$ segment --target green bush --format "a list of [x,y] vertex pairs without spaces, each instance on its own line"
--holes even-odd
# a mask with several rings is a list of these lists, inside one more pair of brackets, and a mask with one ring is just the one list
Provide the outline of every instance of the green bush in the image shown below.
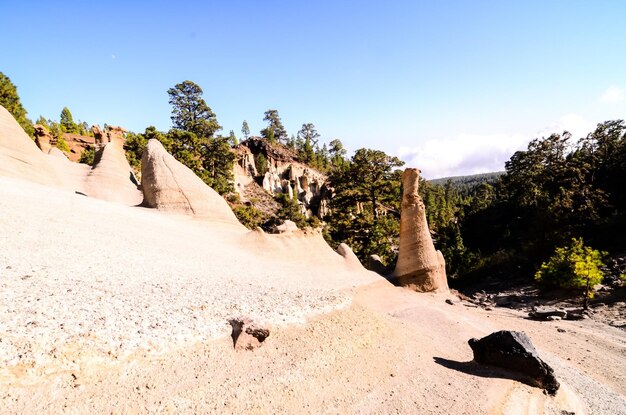
[[254,229],[261,226],[266,220],[265,215],[260,211],[251,206],[244,205],[242,206],[238,206],[233,209],[235,215],[239,221],[241,223],[249,229]]
[[264,176],[265,174],[268,170],[268,162],[264,155],[260,153],[255,156],[254,157],[255,161],[255,165],[259,176]]
[[565,288],[585,291],[585,299],[593,297],[593,292],[591,288],[602,281],[603,275],[601,269],[604,265],[601,259],[607,254],[584,245],[582,238],[572,238],[570,246],[556,248],[554,255],[546,262],[543,263],[535,275],[535,280],[541,285],[548,288]]
[[70,151],[69,145],[67,143],[62,137],[57,138],[56,147],[65,153],[69,153]]
[[87,164],[88,165],[92,166],[94,162],[95,152],[94,148],[90,146],[87,146],[83,151],[80,156],[79,163]]

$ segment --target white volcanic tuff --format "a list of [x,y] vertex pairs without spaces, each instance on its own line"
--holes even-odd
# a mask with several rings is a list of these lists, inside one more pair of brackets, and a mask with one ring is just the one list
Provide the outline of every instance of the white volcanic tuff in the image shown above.
[[46,185],[57,187],[100,199],[117,202],[129,205],[137,205],[142,201],[142,195],[134,179],[132,170],[125,156],[121,139],[113,140],[100,149],[96,155],[93,168],[83,164],[69,162],[64,154],[55,148],[49,148],[48,154],[44,154],[23,130],[7,110],[0,106],[0,176],[14,177]]
[[22,178],[42,184],[60,187],[64,186],[63,178],[49,161],[47,155],[43,154],[32,139],[28,136],[14,118],[4,107],[0,106],[0,175],[5,176]]
[[170,212],[188,214],[212,220],[220,221],[242,226],[226,202],[220,195],[207,185],[187,167],[178,161],[164,149],[163,145],[157,139],[150,139],[142,155],[142,184],[144,196],[144,206]]
[[[313,198],[322,196],[322,189],[328,178],[323,174],[312,168],[294,160],[274,159],[269,153],[266,158],[268,170],[263,176],[262,187],[269,193],[273,195],[280,194],[287,194],[291,199],[296,198],[300,205],[303,214],[311,217],[310,204]],[[243,142],[236,149],[238,158],[234,166],[235,190],[245,199],[244,189],[253,182],[258,173],[253,152]],[[327,205],[323,203],[321,215],[326,213]]]
[[403,174],[403,194],[400,229],[399,255],[394,273],[400,284],[421,292],[436,291],[448,291],[448,286],[445,271],[445,264],[443,256],[440,251],[436,251],[427,224],[424,205],[418,194],[419,176],[419,170],[414,168],[406,168]]

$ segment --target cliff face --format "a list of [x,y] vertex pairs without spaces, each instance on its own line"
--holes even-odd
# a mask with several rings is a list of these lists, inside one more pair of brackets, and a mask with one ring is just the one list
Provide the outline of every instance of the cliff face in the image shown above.
[[[272,195],[284,194],[298,202],[303,214],[309,217],[316,215],[322,218],[328,211],[327,195],[329,191],[326,185],[327,176],[315,169],[299,161],[296,152],[292,149],[280,144],[271,144],[266,140],[255,136],[242,142],[234,148],[237,158],[234,169],[235,188],[245,202],[250,192],[250,187],[259,186]],[[259,160],[265,160],[263,167]]]
[[[73,162],[78,162],[83,151],[89,147],[99,149],[108,143],[114,141],[124,141],[124,135],[127,131],[121,127],[115,126],[107,126],[103,131],[98,125],[94,125],[91,129],[93,136],[86,136],[78,134],[68,133],[63,133],[62,135],[69,148],[69,152],[66,155],[69,160]],[[47,154],[51,148],[56,146],[56,140],[45,126],[37,124],[34,126],[35,141],[37,145],[43,152]]]

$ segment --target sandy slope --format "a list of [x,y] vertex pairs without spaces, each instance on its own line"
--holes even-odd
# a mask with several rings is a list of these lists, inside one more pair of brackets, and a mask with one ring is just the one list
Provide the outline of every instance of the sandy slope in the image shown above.
[[[431,413],[450,414],[515,413],[559,413],[563,409],[596,414],[626,414],[626,333],[590,321],[547,323],[532,322],[511,311],[490,312],[444,302],[445,296],[418,294],[390,286],[374,274],[350,267],[316,237],[273,237],[222,224],[214,224],[100,201],[10,178],[0,178],[0,362],[0,413]],[[501,329],[526,330],[564,385],[556,400],[513,379],[508,373],[480,368],[472,364],[467,339]],[[234,352],[227,319],[245,314],[272,326],[271,335],[261,348],[251,352]]]

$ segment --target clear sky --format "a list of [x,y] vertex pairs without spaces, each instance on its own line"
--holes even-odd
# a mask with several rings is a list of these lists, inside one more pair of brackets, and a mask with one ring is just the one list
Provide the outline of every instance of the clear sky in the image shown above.
[[75,118],[92,123],[120,125],[139,133],[151,124],[164,131],[171,126],[167,89],[188,78],[199,85],[227,135],[232,128],[239,136],[243,119],[247,120],[253,133],[259,133],[265,109],[277,109],[289,133],[296,133],[303,123],[313,122],[326,142],[339,137],[351,151],[365,146],[400,156],[409,166],[421,168],[427,178],[500,170],[513,151],[524,148],[533,137],[568,128],[577,137],[587,134],[598,122],[626,117],[626,1],[619,1],[375,1],[129,1],[0,1],[0,68],[17,86],[23,103],[33,121],[41,115],[57,120],[63,106],[69,107]]

